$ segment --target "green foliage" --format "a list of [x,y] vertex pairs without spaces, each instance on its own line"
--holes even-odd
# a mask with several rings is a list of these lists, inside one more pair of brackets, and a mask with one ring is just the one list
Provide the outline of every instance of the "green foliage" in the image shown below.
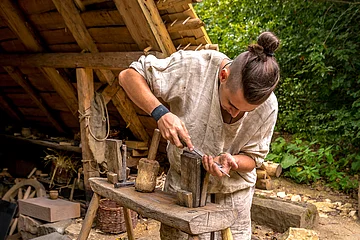
[[293,140],[288,142],[282,137],[278,137],[271,145],[271,154],[270,152],[265,160],[273,161],[281,164],[281,165],[284,170],[284,176],[287,176],[295,180],[296,182],[310,184],[322,180],[327,183],[327,185],[335,189],[347,192],[353,190],[357,187],[358,181],[355,177],[351,177],[358,169],[355,168],[351,169],[347,169],[348,159],[346,158],[335,160],[334,155],[338,150],[332,146],[324,147],[320,144],[315,142],[307,142],[296,138]]
[[[281,82],[276,91],[279,103],[279,114],[276,131],[293,134],[296,138],[310,141],[310,146],[299,142],[287,143],[275,142],[275,147],[286,146],[283,153],[276,153],[284,166],[289,168],[288,174],[302,182],[316,181],[320,178],[332,182],[335,188],[345,189],[355,187],[346,172],[348,168],[352,174],[358,174],[360,170],[360,158],[359,154],[360,144],[360,47],[360,5],[349,2],[274,0],[207,0],[195,5],[197,14],[206,24],[207,31],[212,42],[219,44],[220,50],[233,58],[246,49],[249,43],[253,43],[261,32],[267,30],[274,32],[281,40],[281,47],[275,54],[281,68]],[[333,160],[332,164],[327,164],[328,158]],[[315,146],[322,146],[317,150]],[[334,146],[329,148],[324,146]]]

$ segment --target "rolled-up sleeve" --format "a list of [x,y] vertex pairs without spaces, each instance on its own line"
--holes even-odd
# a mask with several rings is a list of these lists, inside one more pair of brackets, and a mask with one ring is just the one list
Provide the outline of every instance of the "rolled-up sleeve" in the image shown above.
[[256,167],[260,167],[264,161],[265,158],[269,151],[270,147],[271,140],[276,122],[278,111],[276,107],[270,114],[263,124],[241,150],[239,154],[244,154],[250,157],[255,160],[256,166]]

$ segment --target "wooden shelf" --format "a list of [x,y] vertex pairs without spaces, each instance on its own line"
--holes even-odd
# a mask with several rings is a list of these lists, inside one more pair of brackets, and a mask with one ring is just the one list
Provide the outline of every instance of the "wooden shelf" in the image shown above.
[[64,145],[60,145],[60,144],[48,141],[30,139],[22,137],[17,137],[9,135],[4,134],[0,134],[0,137],[8,139],[20,141],[34,144],[42,146],[56,149],[60,150],[69,151],[80,153],[82,152],[81,149],[81,147]]

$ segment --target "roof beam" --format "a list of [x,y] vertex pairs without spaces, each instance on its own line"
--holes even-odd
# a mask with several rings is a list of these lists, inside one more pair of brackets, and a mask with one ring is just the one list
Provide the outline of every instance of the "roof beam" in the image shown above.
[[155,51],[159,50],[158,48],[167,56],[171,55],[172,53],[176,51],[168,32],[159,14],[157,7],[153,0],[139,0],[135,1],[121,0],[114,0],[115,3],[121,15],[133,38],[138,45],[140,49],[144,49],[148,47]]
[[[0,0],[0,12],[4,18],[8,25],[12,30],[18,37],[29,51],[35,52],[39,52],[44,51],[44,47],[40,43],[38,39],[29,22],[27,22],[24,16],[18,7],[10,0]],[[77,108],[78,108],[76,92],[73,86],[69,82],[59,75],[57,69],[47,69],[43,71],[47,72],[45,75],[48,79],[54,88],[54,89],[60,96],[69,109],[73,114],[77,114]],[[56,76],[56,79],[50,79],[51,76]]]
[[[71,0],[52,0],[64,20],[67,27],[71,32],[77,42],[82,49],[86,49],[93,53],[97,53],[99,52],[86,27],[73,1]],[[120,88],[112,99],[112,100],[118,111],[124,120],[129,126],[129,127],[132,132],[137,138],[148,142],[150,138],[136,113],[136,112],[130,100],[126,95],[123,89]],[[108,70],[98,70],[94,72],[99,76],[99,78],[103,75],[102,77],[105,78],[108,84],[112,85],[116,78],[112,72]],[[118,84],[116,80],[116,84]]]
[[10,100],[10,99],[1,92],[0,93],[0,108],[4,110],[12,119],[14,119],[19,122],[23,122],[24,118],[22,114],[18,109]]
[[58,131],[63,133],[65,132],[61,125],[60,125],[56,119],[45,104],[42,98],[38,95],[34,89],[30,84],[24,77],[22,73],[18,69],[8,66],[7,67],[3,67],[14,80],[25,90],[30,97],[35,103],[46,115],[48,119],[55,127]]
[[158,1],[156,5],[159,11],[160,10],[165,10],[169,8],[175,7],[176,6],[189,4],[202,2],[202,0],[167,0],[163,1]]
[[23,54],[0,54],[0,66],[34,67],[41,67],[64,68],[79,68],[106,69],[110,70],[121,69],[121,70],[127,68],[132,62],[136,60],[145,53],[138,51],[140,52],[115,52],[93,53],[45,53]]
[[172,33],[173,32],[177,32],[181,31],[197,29],[205,25],[200,19],[196,18],[195,19],[191,19],[183,21],[179,21],[173,24],[168,24],[166,25],[168,32]]

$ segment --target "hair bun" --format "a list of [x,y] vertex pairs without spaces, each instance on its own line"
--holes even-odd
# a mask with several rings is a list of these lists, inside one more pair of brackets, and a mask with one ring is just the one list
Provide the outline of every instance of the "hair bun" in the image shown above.
[[276,51],[279,46],[280,42],[278,38],[274,33],[270,32],[264,32],[260,34],[257,41],[257,44],[263,47],[263,50],[266,55],[268,55],[273,56],[275,51]]

